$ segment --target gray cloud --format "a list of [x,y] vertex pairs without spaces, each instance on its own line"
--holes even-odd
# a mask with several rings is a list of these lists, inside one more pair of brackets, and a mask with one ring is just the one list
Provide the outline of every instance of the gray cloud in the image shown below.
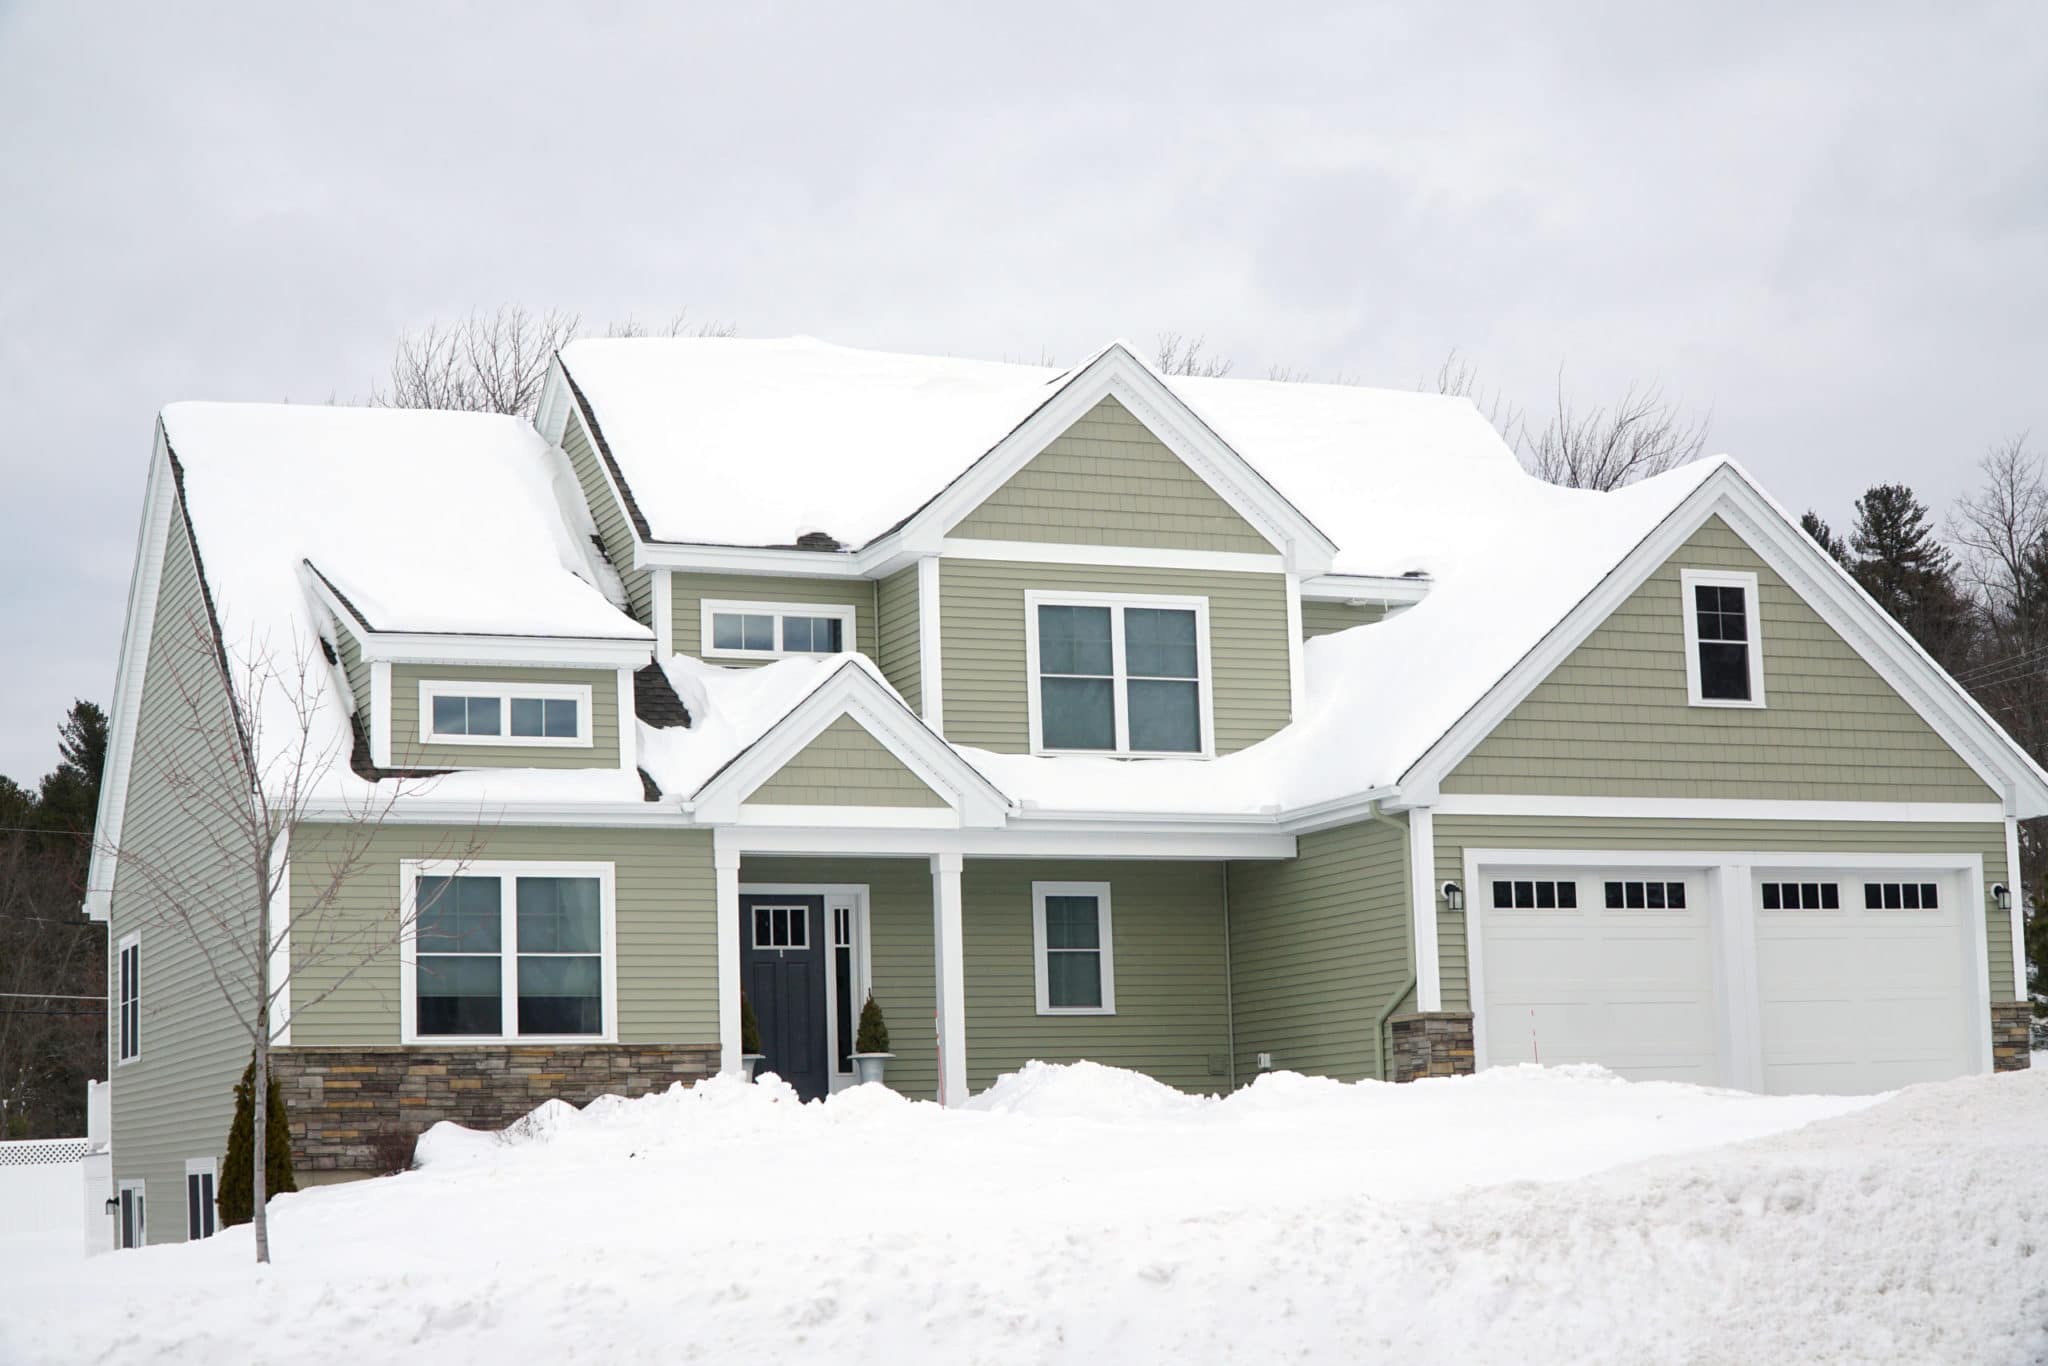
[[564,7],[0,6],[0,395],[10,419],[0,449],[1,773],[30,779],[54,761],[54,726],[73,695],[109,696],[152,415],[173,398],[347,399],[368,393],[401,327],[504,301],[658,320],[683,304],[756,335],[805,332],[855,344],[1036,360],[1166,328],[1201,334],[1253,376],[1276,364],[1381,384],[1409,385],[1455,343],[1519,401],[1541,402],[1562,360],[1573,392],[1592,399],[1647,376],[1715,413],[1712,446],[1735,453],[1787,504],[1841,519],[1866,483],[1900,477],[1946,505],[1990,440],[2048,420],[2040,377],[2048,371],[2048,25],[2035,6],[1915,7],[1578,6],[1566,19],[1528,7],[1034,7],[973,15],[957,7],[610,6],[593,18]]

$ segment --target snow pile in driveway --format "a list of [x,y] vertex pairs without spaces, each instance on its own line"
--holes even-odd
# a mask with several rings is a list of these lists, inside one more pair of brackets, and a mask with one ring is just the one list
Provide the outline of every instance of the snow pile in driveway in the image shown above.
[[1272,1075],[1225,1099],[1160,1096],[1148,1081],[1104,1068],[1035,1066],[998,1083],[971,1109],[949,1112],[868,1086],[804,1105],[784,1085],[722,1081],[574,1110],[550,1104],[503,1137],[437,1128],[407,1176],[281,1197],[273,1207],[278,1265],[252,1273],[247,1232],[93,1262],[0,1268],[0,1361],[433,1360],[986,1362],[1323,1361],[2040,1361],[2048,1343],[2048,1073],[1965,1080],[1877,1098],[1777,1098],[1620,1080],[1595,1068],[1518,1068],[1403,1087]]

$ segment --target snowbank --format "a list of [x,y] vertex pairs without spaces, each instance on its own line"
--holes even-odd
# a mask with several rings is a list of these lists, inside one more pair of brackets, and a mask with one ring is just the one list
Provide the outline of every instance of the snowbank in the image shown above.
[[813,1360],[861,1362],[1862,1360],[2022,1362],[2048,1352],[2048,1073],[1967,1079],[1876,1099],[1780,1098],[1620,1080],[1596,1068],[1515,1069],[1403,1087],[1271,1075],[1227,1099],[1180,1097],[1111,1069],[1030,1067],[952,1113],[868,1086],[807,1106],[783,1086],[719,1082],[575,1111],[548,1105],[504,1137],[435,1129],[409,1175],[280,1198],[273,1210],[278,1264],[252,1273],[246,1232],[77,1265],[51,1262],[0,1269],[0,1361],[29,1363],[131,1357],[170,1361]]

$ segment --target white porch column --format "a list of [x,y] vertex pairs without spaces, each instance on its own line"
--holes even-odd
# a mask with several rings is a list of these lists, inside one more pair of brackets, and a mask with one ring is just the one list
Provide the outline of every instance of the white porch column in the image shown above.
[[962,880],[963,856],[955,852],[932,855],[934,927],[934,953],[936,974],[939,1099],[942,1105],[953,1106],[967,1100],[962,909]]
[[740,852],[736,844],[728,842],[728,831],[714,832],[716,941],[719,1013],[720,1071],[733,1076],[742,1070],[741,1061],[739,907]]
[[1414,940],[1416,985],[1416,1009],[1422,1013],[1442,1011],[1441,976],[1438,936],[1436,871],[1432,810],[1417,806],[1407,812],[1409,827],[1409,863],[1411,874],[1411,899],[1414,911]]

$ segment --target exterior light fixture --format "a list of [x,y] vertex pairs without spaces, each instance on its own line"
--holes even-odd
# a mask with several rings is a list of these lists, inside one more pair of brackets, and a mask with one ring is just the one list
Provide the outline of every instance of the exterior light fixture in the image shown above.
[[2003,912],[2011,910],[2012,899],[2009,887],[2003,883],[1992,885],[1990,891],[1998,910]]
[[1464,890],[1458,882],[1448,881],[1441,886],[1441,893],[1449,910],[1460,913],[1464,908]]

